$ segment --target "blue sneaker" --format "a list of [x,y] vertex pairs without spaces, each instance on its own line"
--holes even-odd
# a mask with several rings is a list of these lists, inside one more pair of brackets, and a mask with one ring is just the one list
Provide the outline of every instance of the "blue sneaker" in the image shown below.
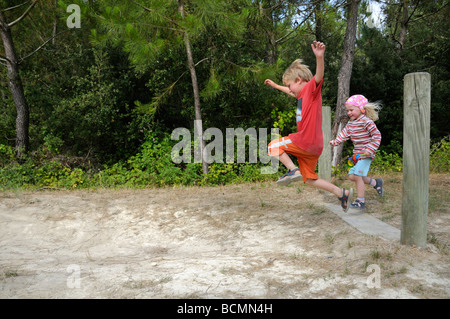
[[277,184],[282,185],[287,185],[293,182],[298,181],[302,179],[302,175],[300,174],[295,174],[296,171],[300,171],[298,170],[300,169],[296,168],[292,170],[287,170],[289,171],[278,179]]
[[361,210],[365,210],[366,206],[365,208],[365,202],[362,202],[357,199],[356,198],[355,202],[354,202],[349,206],[353,209]]

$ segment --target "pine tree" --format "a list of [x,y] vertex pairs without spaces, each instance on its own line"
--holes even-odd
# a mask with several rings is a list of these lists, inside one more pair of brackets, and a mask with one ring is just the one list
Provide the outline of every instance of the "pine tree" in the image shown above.
[[[4,57],[0,56],[0,62],[7,66],[8,74],[8,80],[10,89],[17,110],[16,125],[16,150],[17,156],[20,160],[29,151],[29,132],[30,110],[25,95],[19,70],[20,59],[17,53],[13,37],[10,29],[22,21],[29,13],[39,0],[34,0],[23,9],[21,5],[17,6],[9,5],[4,1],[0,1],[0,36],[3,43],[4,53]],[[15,19],[7,13],[19,11],[20,13]]]
[[[132,60],[138,69],[145,69],[148,62],[156,59],[172,48],[183,45],[185,50],[188,70],[191,76],[192,88],[194,97],[195,123],[201,126],[202,116],[200,93],[196,69],[199,64],[208,60],[207,58],[198,61],[193,55],[193,48],[197,38],[207,31],[209,25],[214,25],[232,39],[240,36],[244,29],[242,24],[247,13],[237,1],[215,0],[158,0],[120,1],[108,0],[103,2],[102,14],[103,30],[95,34],[100,41],[106,37],[124,41],[126,50],[130,52]],[[153,102],[148,105],[150,111],[154,112],[171,92],[176,82],[170,85],[161,96],[155,96]],[[208,174],[208,165],[202,155],[203,174]],[[204,144],[202,135],[201,153],[203,154]],[[197,131],[202,134],[202,130],[199,126]]]

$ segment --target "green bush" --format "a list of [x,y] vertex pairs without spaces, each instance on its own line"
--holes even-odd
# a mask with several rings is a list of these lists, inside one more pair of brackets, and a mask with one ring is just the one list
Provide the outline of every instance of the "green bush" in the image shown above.
[[[119,187],[117,186],[134,187],[159,186],[176,184],[184,184],[192,181],[192,176],[188,177],[183,177],[183,172],[181,167],[171,161],[171,151],[174,143],[167,134],[160,138],[157,133],[151,133],[142,146],[139,153],[131,157],[125,162],[120,162],[104,168],[97,176],[98,186],[105,187]],[[192,170],[188,170],[189,175],[192,175]]]
[[433,145],[430,152],[430,171],[436,173],[446,173],[450,172],[450,135],[449,135]]
[[21,188],[30,183],[34,184],[32,183],[35,181],[31,181],[31,175],[34,169],[29,165],[31,164],[27,162],[21,165],[16,163],[10,164],[5,166],[0,169],[0,186],[1,190],[10,189]]
[[[71,189],[100,187],[105,188],[127,187],[132,188],[157,187],[168,185],[183,185],[187,186],[196,185],[218,185],[275,180],[282,173],[283,167],[280,163],[280,171],[275,174],[261,174],[261,168],[270,165],[259,163],[213,163],[209,165],[209,171],[208,175],[202,175],[202,163],[185,163],[177,164],[172,161],[171,151],[176,142],[171,140],[169,135],[165,134],[150,133],[139,152],[125,161],[119,162],[97,171],[87,168],[77,167],[67,164],[67,159],[63,157],[49,158],[42,155],[45,150],[29,156],[20,165],[14,158],[15,154],[14,148],[0,144],[0,190],[14,189],[57,188]],[[450,168],[450,142],[448,136],[432,146],[430,152],[430,173],[448,173]],[[402,172],[403,159],[397,154],[380,151],[372,163],[371,172],[378,173]],[[335,175],[344,177],[348,174],[345,162],[333,171]]]
[[3,166],[14,161],[14,155],[15,153],[13,148],[9,146],[1,144],[0,145],[0,166]]
[[[450,136],[447,136],[438,142],[431,145],[430,152],[430,173],[446,173],[450,172]],[[387,153],[382,150],[377,153],[371,165],[371,172],[383,173],[398,172],[403,172],[403,159],[398,153]],[[338,169],[334,168],[333,174],[337,176],[346,175],[348,170],[347,166],[345,161]]]
[[396,153],[389,154],[383,151],[379,151],[372,162],[371,167],[371,171],[380,173],[399,172],[403,171],[403,160],[401,156]]

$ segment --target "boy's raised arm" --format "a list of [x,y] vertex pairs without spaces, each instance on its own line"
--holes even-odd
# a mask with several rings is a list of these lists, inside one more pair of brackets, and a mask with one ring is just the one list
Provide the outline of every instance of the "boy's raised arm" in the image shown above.
[[315,42],[311,45],[314,55],[315,53],[316,59],[316,69],[315,80],[316,84],[318,84],[323,80],[324,74],[324,62],[325,44],[322,44],[324,43],[317,41],[313,41]]

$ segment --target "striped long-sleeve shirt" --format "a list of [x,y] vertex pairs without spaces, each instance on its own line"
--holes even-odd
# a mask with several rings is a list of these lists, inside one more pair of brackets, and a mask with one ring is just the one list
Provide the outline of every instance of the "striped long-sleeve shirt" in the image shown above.
[[[337,146],[350,138],[354,145],[353,154],[361,154],[366,152],[371,153],[369,157],[373,159],[378,148],[379,148],[381,141],[381,134],[375,124],[371,119],[364,115],[361,115],[358,119],[354,120],[350,120],[344,128],[338,135],[336,139],[330,142],[332,145]],[[368,158],[367,156],[362,158]]]

